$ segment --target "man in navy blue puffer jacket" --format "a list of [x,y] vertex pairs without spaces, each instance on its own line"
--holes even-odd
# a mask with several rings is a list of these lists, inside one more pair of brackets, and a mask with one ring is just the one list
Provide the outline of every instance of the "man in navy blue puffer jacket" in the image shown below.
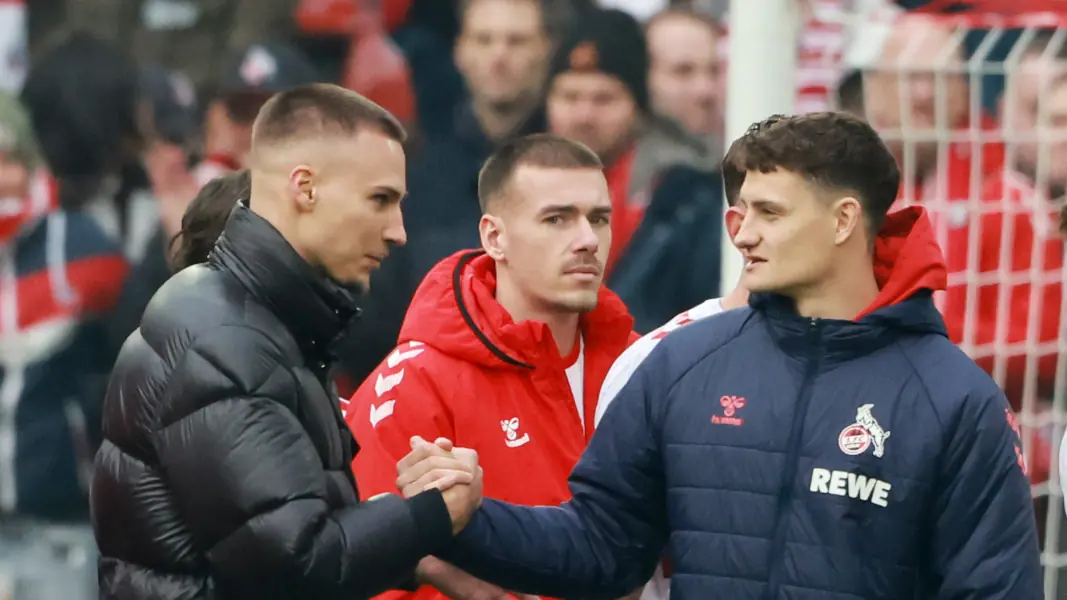
[[[920,207],[887,214],[898,189],[899,173],[892,157],[870,126],[843,114],[823,113],[764,121],[734,143],[724,163],[729,229],[746,260],[742,284],[753,292],[749,306],[687,325],[662,341],[609,408],[570,481],[574,499],[561,507],[526,508],[486,499],[445,558],[474,575],[512,590],[557,597],[619,597],[644,583],[665,548],[673,569],[673,600],[901,600],[924,599],[1041,600],[1042,586],[1036,529],[1019,437],[1004,397],[993,381],[949,341],[930,294],[945,285],[946,271],[929,222]],[[418,440],[411,455],[401,462],[400,485],[410,494],[437,476],[423,457],[447,450]]]

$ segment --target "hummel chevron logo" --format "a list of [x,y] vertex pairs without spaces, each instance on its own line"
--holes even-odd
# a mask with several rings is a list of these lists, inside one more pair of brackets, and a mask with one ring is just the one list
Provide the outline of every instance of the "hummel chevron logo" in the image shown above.
[[402,369],[397,372],[384,377],[380,372],[375,383],[375,391],[377,396],[380,397],[394,388],[403,380],[404,374],[404,369]]
[[405,360],[416,357],[425,350],[422,348],[416,348],[423,344],[420,342],[410,342],[409,347],[418,349],[414,349],[405,351],[398,348],[392,353],[388,357],[386,361],[388,368],[394,368]]
[[382,420],[392,415],[396,400],[389,400],[378,406],[371,404],[369,418],[372,427],[376,427]]

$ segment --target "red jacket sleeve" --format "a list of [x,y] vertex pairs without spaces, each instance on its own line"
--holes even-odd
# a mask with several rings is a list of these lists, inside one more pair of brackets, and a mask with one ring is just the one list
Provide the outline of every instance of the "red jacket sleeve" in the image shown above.
[[415,435],[431,440],[441,437],[454,438],[454,429],[446,391],[426,370],[427,363],[434,359],[431,349],[389,367],[390,358],[398,354],[403,355],[404,346],[400,347],[366,379],[351,399],[345,418],[361,448],[352,464],[362,500],[383,493],[396,493],[396,463],[410,452],[410,438]]

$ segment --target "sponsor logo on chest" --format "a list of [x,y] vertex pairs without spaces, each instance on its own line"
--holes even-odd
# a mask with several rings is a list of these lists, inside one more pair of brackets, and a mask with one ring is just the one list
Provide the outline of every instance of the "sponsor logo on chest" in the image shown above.
[[844,471],[821,468],[813,468],[811,475],[809,490],[814,493],[819,493],[851,498],[867,502],[882,507],[886,507],[892,486],[889,482],[859,474]]

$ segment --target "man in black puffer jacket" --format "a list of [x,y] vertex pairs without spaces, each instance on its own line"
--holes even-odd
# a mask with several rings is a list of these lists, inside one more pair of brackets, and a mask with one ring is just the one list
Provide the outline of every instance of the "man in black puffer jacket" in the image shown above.
[[351,287],[362,288],[391,245],[406,241],[398,202],[404,194],[403,128],[386,111],[354,93],[329,85],[310,85],[282,92],[263,107],[255,125],[251,162],[251,208],[236,206],[207,264],[187,268],[164,284],[148,305],[139,328],[124,344],[112,376],[104,408],[104,442],[97,457],[91,492],[93,526],[100,551],[101,599],[364,598],[407,583],[418,560],[449,543],[458,509],[479,484],[425,492],[406,500],[391,494],[360,505],[350,464],[358,448],[343,420],[335,388],[329,382],[332,342],[357,312]]

